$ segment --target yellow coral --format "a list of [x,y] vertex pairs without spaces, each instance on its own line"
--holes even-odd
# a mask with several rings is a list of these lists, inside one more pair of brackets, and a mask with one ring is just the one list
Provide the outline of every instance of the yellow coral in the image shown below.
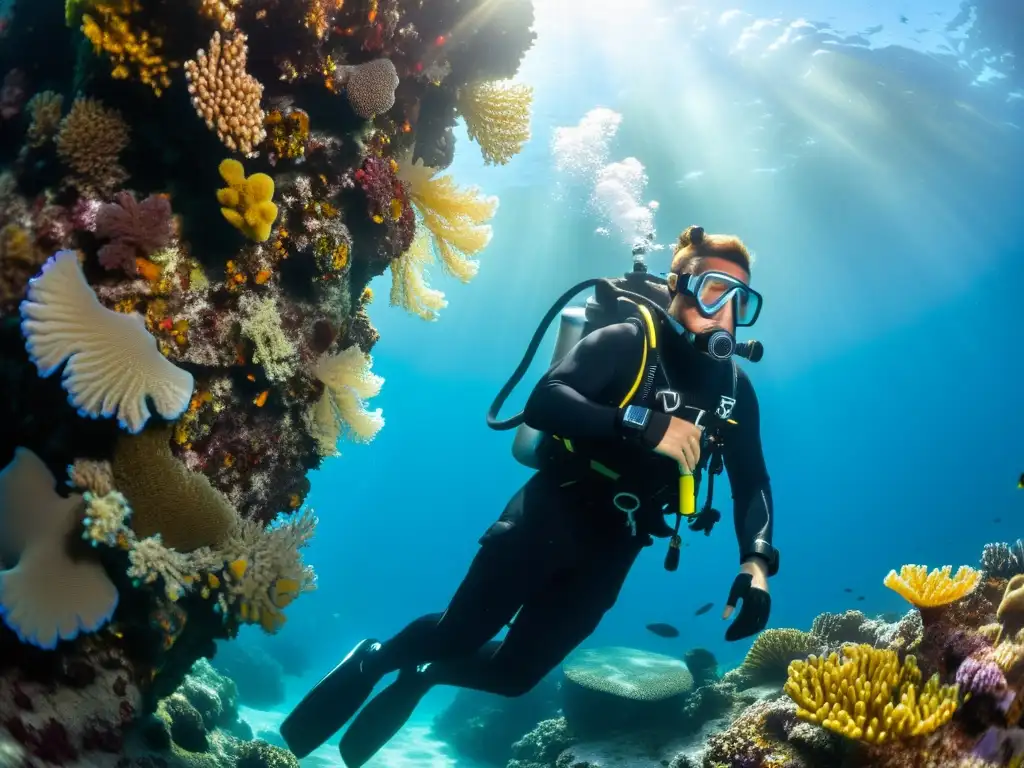
[[502,81],[486,81],[472,84],[459,90],[457,108],[465,122],[469,138],[479,143],[486,164],[504,164],[521,151],[524,145],[530,138],[530,114],[533,98],[533,89],[529,86]]
[[306,416],[306,425],[318,445],[321,455],[332,456],[337,454],[337,443],[346,427],[353,439],[363,442],[371,441],[383,426],[384,422],[381,409],[371,411],[366,408],[366,401],[380,392],[385,380],[371,372],[372,359],[356,345],[352,345],[336,355],[331,356],[325,355],[319,359],[313,371],[316,378],[324,384],[324,390],[319,400],[310,409]]
[[476,188],[459,189],[449,175],[437,176],[437,170],[426,166],[420,160],[415,163],[404,163],[399,166],[398,177],[408,185],[410,199],[419,213],[423,224],[430,233],[445,271],[463,282],[467,282],[476,275],[479,265],[474,259],[490,242],[492,231],[487,223],[495,215],[498,205],[498,198],[485,196]]
[[95,0],[90,5],[90,13],[83,14],[82,32],[92,44],[97,54],[105,52],[114,64],[111,74],[114,79],[128,79],[134,74],[158,96],[170,85],[170,70],[179,66],[177,62],[167,61],[161,52],[162,42],[160,37],[151,35],[146,29],[134,29],[128,18],[142,10],[141,4],[136,0],[111,0],[107,2]]
[[273,179],[266,174],[258,173],[246,177],[242,163],[233,159],[226,159],[219,164],[219,173],[229,187],[217,190],[217,198],[222,207],[221,212],[225,219],[250,239],[257,242],[263,242],[269,239],[272,226],[278,214],[278,207],[271,201],[275,190]]
[[439,311],[448,305],[443,292],[430,288],[425,279],[425,269],[433,260],[429,237],[422,232],[417,234],[410,248],[398,259],[391,262],[392,282],[390,300],[391,306],[399,306],[425,320],[437,320]]
[[894,570],[890,571],[883,581],[885,586],[895,591],[916,607],[921,608],[930,608],[946,605],[961,599],[974,590],[980,580],[981,572],[968,566],[961,566],[952,577],[952,565],[929,571],[925,565],[903,565],[898,573]]
[[914,656],[907,656],[902,665],[894,651],[875,649],[868,645],[844,646],[842,662],[836,652],[823,659],[812,655],[805,661],[794,661],[789,668],[789,678],[783,689],[796,702],[798,717],[853,739],[875,744],[932,733],[950,720],[959,704],[957,686],[940,686],[937,674],[919,689],[921,675]]

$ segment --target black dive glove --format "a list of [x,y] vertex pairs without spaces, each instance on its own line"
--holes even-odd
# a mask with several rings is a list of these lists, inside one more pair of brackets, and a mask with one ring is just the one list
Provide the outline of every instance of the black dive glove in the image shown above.
[[753,577],[748,573],[740,573],[733,582],[726,606],[734,609],[739,601],[742,600],[742,606],[732,623],[728,628],[725,635],[726,641],[735,641],[758,633],[766,627],[771,609],[771,598],[768,592],[752,586]]

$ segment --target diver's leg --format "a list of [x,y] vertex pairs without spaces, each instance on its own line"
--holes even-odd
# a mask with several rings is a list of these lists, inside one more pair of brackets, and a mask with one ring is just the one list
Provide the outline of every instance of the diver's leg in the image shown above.
[[[363,640],[345,660],[316,685],[283,722],[280,731],[290,749],[301,758],[311,753],[347,722],[363,704],[383,676],[398,669],[412,668],[429,661],[471,654],[496,634],[511,620],[533,586],[531,574],[538,572],[525,566],[534,556],[528,529],[512,525],[497,534],[485,537],[464,579],[443,614],[429,614],[415,620],[391,639],[382,644],[372,640]],[[524,501],[529,484],[510,501],[502,519]]]
[[528,692],[595,630],[605,612],[614,604],[622,584],[640,549],[639,544],[609,554],[595,553],[586,565],[559,574],[528,599],[513,622],[504,640],[486,643],[473,655],[445,659],[415,668],[404,668],[397,680],[372,699],[359,713],[343,736],[340,745],[341,754],[347,768],[360,768],[398,732],[423,696],[434,684],[451,685],[507,696],[517,696]]
[[433,664],[424,672],[433,684],[451,685],[512,697],[527,693],[558,665],[596,629],[604,615],[614,604],[640,549],[640,542],[631,542],[612,551],[591,555],[588,562],[566,574],[527,601],[515,619],[503,642],[486,647],[472,657]]

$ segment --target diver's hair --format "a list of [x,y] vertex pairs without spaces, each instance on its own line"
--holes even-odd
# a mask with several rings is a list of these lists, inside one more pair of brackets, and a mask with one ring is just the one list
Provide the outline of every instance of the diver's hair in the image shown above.
[[735,235],[707,234],[702,226],[690,225],[679,235],[672,259],[672,271],[681,274],[691,274],[695,272],[703,258],[714,257],[728,260],[742,267],[749,273],[753,260],[753,256],[741,239]]

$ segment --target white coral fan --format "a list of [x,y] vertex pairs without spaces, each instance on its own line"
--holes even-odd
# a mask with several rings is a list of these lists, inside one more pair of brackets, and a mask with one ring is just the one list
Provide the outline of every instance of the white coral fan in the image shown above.
[[108,622],[118,604],[118,593],[101,564],[90,558],[69,558],[66,539],[80,525],[83,497],[74,494],[65,499],[55,493],[56,480],[50,470],[36,454],[26,448],[18,447],[13,461],[0,472],[0,550],[6,563],[17,562],[15,567],[0,572],[0,611],[6,624],[24,642],[48,649],[54,648],[59,640],[72,640],[81,633],[93,632]]
[[382,410],[368,411],[366,401],[380,393],[385,379],[371,372],[372,358],[355,344],[335,355],[324,355],[319,358],[312,373],[324,384],[324,391],[318,402],[311,407],[306,416],[306,423],[323,456],[337,455],[337,443],[345,430],[355,441],[366,442],[372,440],[384,425]]
[[116,416],[121,426],[133,433],[141,432],[151,414],[147,401],[151,399],[159,414],[170,421],[178,417],[188,408],[194,385],[192,375],[174,365],[160,354],[154,337],[148,332],[140,315],[114,312],[102,306],[82,273],[76,252],[60,250],[44,264],[41,273],[30,281],[27,299],[21,303],[22,327],[28,352],[41,377],[46,378],[65,363],[62,382],[71,402],[82,415],[94,418]]

